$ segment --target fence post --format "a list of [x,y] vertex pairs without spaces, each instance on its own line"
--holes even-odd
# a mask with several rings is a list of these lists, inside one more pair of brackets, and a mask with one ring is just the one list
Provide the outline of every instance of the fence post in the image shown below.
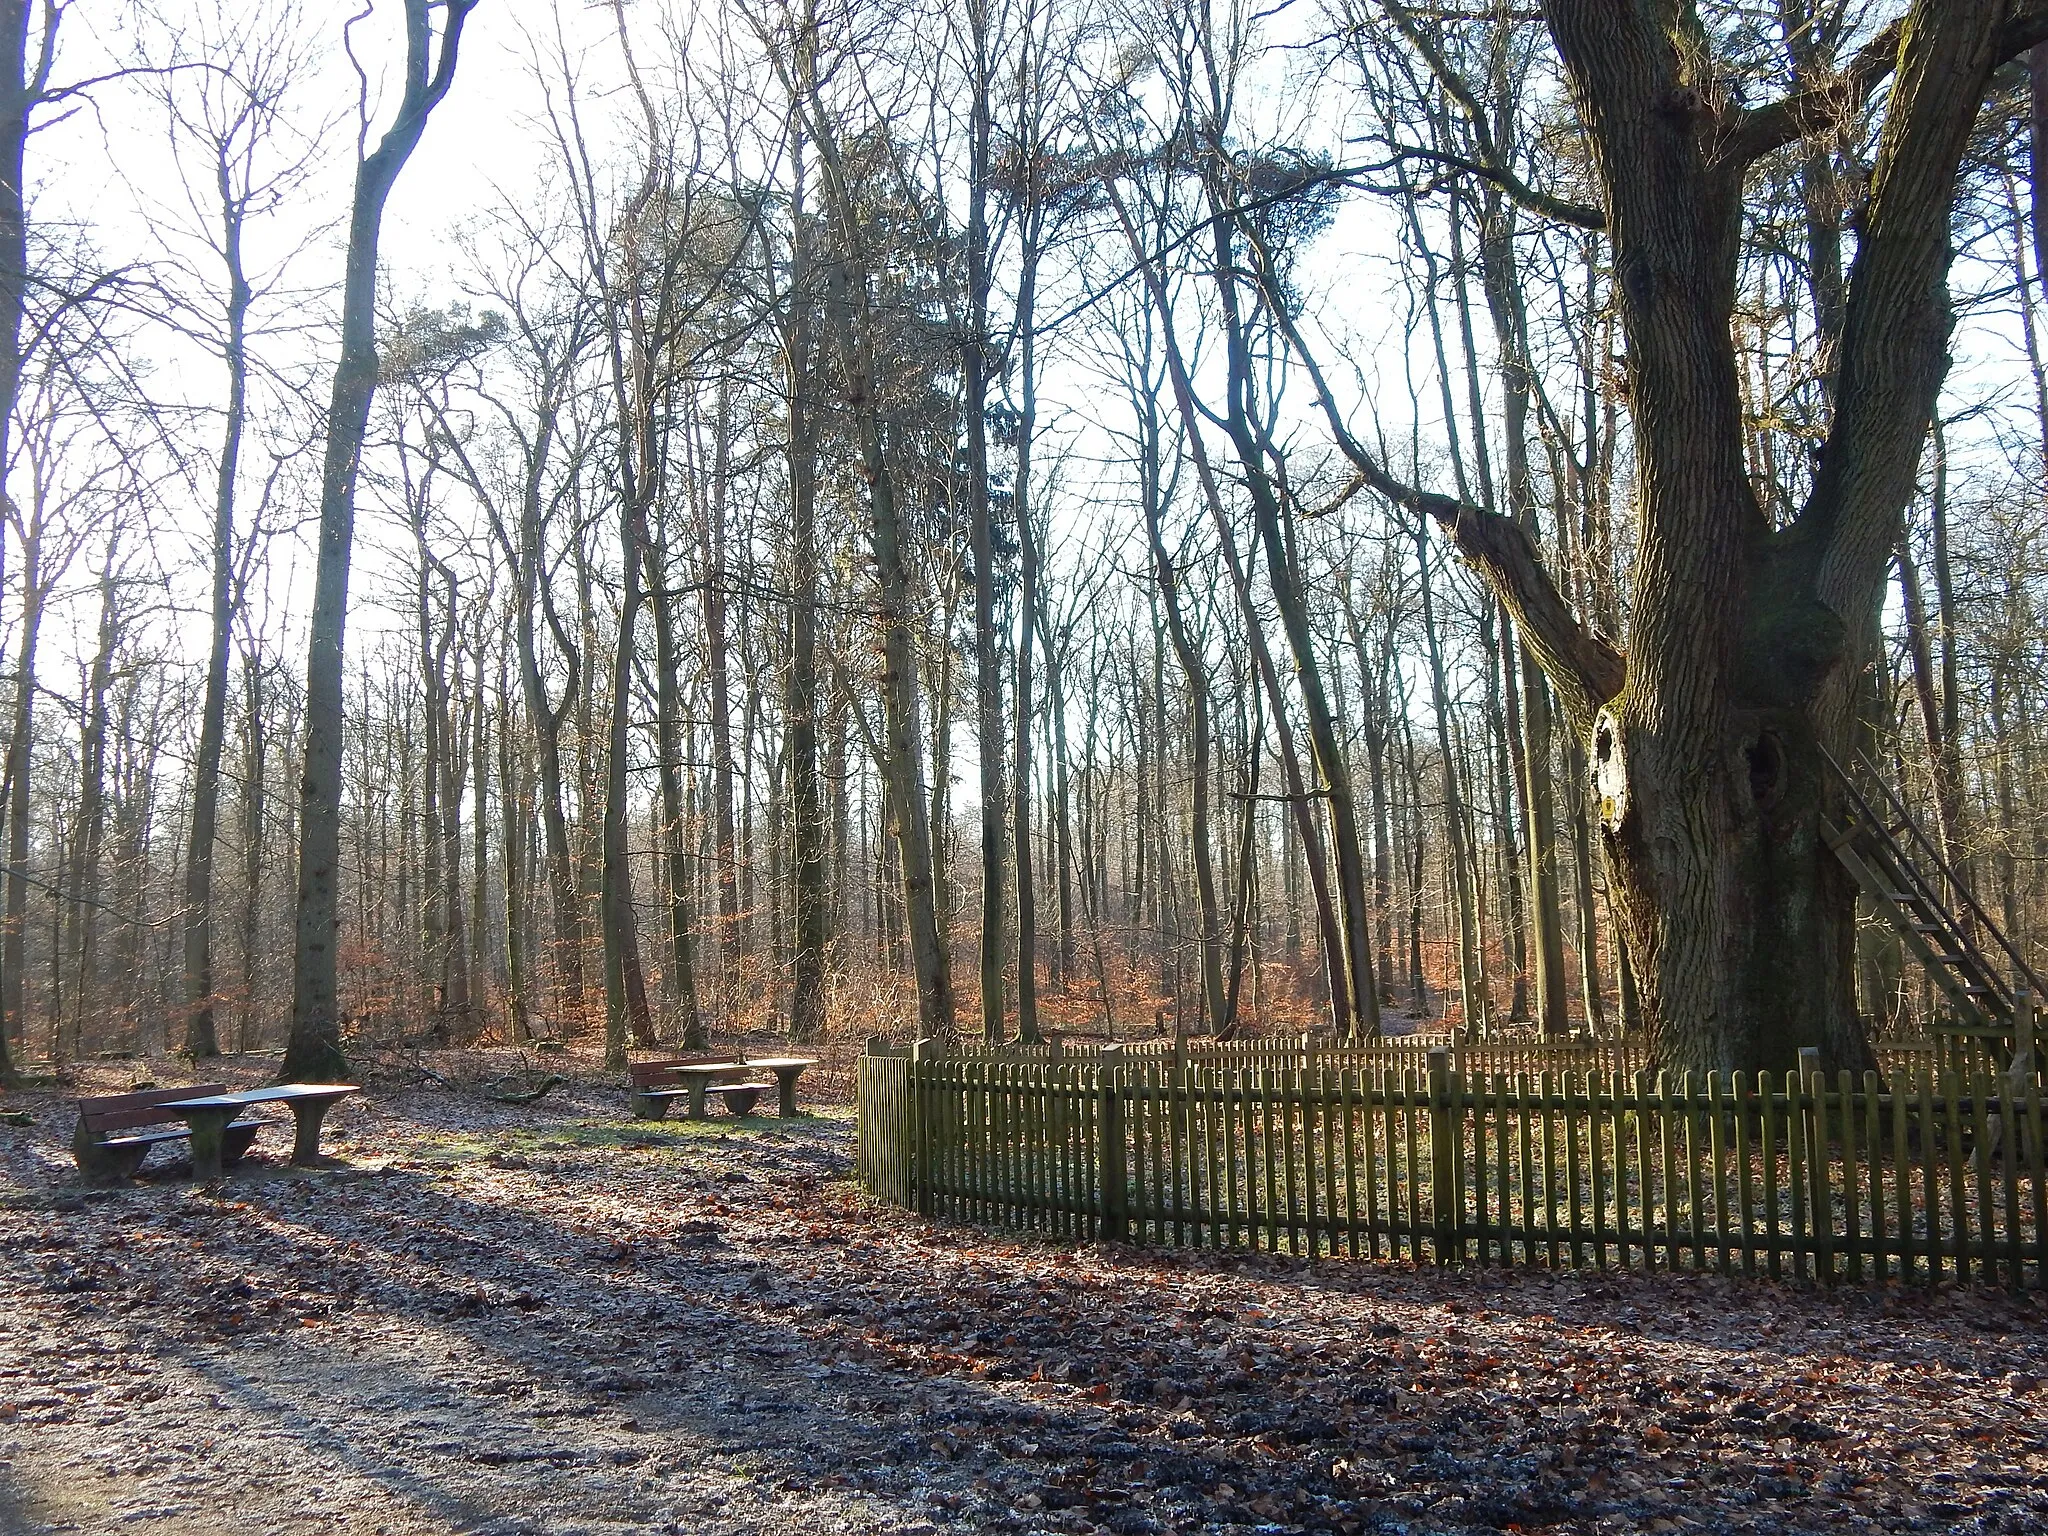
[[1429,1121],[1433,1242],[1436,1262],[1441,1265],[1451,1264],[1459,1216],[1455,1179],[1455,1140],[1461,1128],[1451,1124],[1450,1055],[1448,1047],[1436,1046],[1428,1051]]
[[[1806,1214],[1816,1279],[1825,1284],[1832,1279],[1831,1237],[1833,1220],[1828,1170],[1829,1151],[1826,1127],[1825,1084],[1820,1047],[1800,1047],[1797,1053],[1798,1081],[1802,1104],[1798,1111],[1807,1163],[1804,1177]],[[1791,1177],[1800,1178],[1795,1169]]]
[[1129,1236],[1127,1175],[1125,1153],[1125,1120],[1122,1096],[1121,1064],[1123,1051],[1114,1041],[1100,1052],[1097,1070],[1101,1229],[1101,1241],[1126,1242]]
[[922,1215],[931,1215],[931,1202],[927,1176],[929,1127],[927,1123],[921,1069],[935,1048],[935,1042],[927,1038],[917,1038],[911,1042],[906,1070],[908,1093],[908,1134],[910,1154],[906,1161],[906,1177],[910,1206]]

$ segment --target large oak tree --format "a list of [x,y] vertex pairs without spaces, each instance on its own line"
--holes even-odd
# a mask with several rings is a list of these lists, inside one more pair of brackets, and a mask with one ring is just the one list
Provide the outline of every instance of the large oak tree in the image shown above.
[[[1872,1060],[1854,1003],[1854,887],[1824,840],[1841,795],[1824,755],[1848,758],[1868,667],[1879,658],[1882,597],[1948,357],[1950,219],[1962,156],[1997,70],[2048,34],[2048,7],[2035,0],[1917,0],[1842,63],[1809,62],[1778,99],[1746,105],[1734,84],[1745,72],[1714,15],[1671,0],[1549,0],[1542,15],[1590,161],[1597,203],[1549,193],[1498,152],[1487,107],[1459,75],[1438,24],[1387,0],[1385,18],[1467,118],[1476,152],[1449,169],[1486,179],[1537,215],[1601,231],[1611,251],[1633,428],[1638,548],[1628,634],[1619,645],[1584,625],[1562,597],[1527,533],[1511,517],[1404,484],[1337,422],[1347,451],[1376,490],[1437,522],[1504,601],[1554,686],[1566,723],[1587,744],[1621,927],[1637,966],[1657,1057],[1668,1068],[1702,1071],[1788,1066],[1801,1046],[1818,1045],[1832,1064],[1861,1068]],[[1807,143],[1839,143],[1845,125],[1867,122],[1876,145],[1846,281],[1830,391],[1835,408],[1806,499],[1789,521],[1770,518],[1749,475],[1734,320],[1738,264],[1759,162]]]

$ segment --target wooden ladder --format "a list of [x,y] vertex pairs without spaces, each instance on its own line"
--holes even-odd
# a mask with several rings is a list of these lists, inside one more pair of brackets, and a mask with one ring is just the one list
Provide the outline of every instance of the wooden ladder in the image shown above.
[[[1823,837],[1874,906],[1892,925],[1955,1008],[1963,1033],[2008,1037],[2015,1027],[2014,985],[2027,985],[2035,997],[2043,996],[2042,984],[1950,866],[1878,770],[1859,752],[1856,759],[1863,782],[1876,787],[1876,803],[1824,748],[1823,755],[1845,792],[1846,821],[1840,826],[1823,817]],[[2011,965],[2009,977],[1993,964],[1973,935],[1983,935]]]

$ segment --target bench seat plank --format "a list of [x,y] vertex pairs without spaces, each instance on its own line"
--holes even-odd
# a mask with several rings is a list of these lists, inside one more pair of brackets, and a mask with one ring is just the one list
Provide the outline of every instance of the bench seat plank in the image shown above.
[[98,1142],[100,1146],[112,1148],[134,1145],[151,1145],[161,1142],[188,1140],[190,1136],[189,1127],[156,1131],[146,1131],[123,1135],[101,1137]]

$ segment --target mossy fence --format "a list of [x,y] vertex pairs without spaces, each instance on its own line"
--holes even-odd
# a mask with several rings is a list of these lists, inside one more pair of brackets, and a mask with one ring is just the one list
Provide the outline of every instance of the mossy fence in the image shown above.
[[1908,1071],[1824,1079],[1818,1071],[1676,1080],[1639,1071],[1487,1070],[1476,1047],[1427,1055],[1422,1070],[1342,1058],[1214,1064],[1185,1056],[1127,1057],[1112,1047],[1075,1059],[1018,1059],[1013,1052],[939,1054],[873,1045],[858,1063],[859,1169],[869,1194],[931,1216],[1038,1231],[1061,1238],[1439,1263],[1687,1270],[1833,1281],[1957,1279],[2017,1287],[2042,1285],[2048,1273],[2048,1171],[2044,1171],[2044,1095],[2039,1075]]

